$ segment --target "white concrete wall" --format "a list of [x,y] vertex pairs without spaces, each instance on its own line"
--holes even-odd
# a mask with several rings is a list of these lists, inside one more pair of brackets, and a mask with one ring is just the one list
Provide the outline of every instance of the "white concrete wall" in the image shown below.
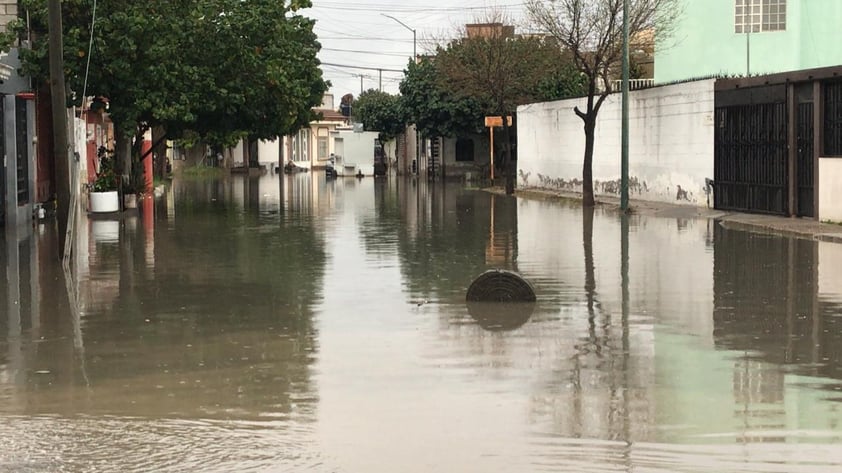
[[[713,178],[714,134],[714,79],[630,92],[630,198],[702,206],[706,206],[705,178]],[[526,105],[518,108],[518,185],[524,188],[538,187],[581,192],[582,165],[585,143],[583,123],[574,113],[574,106],[585,109],[586,99],[567,100]],[[593,166],[594,190],[597,195],[619,195],[621,147],[621,95],[613,94],[604,103],[598,115]]]
[[272,140],[262,140],[258,141],[258,162],[261,164],[278,164],[280,159],[280,139],[278,138]]
[[819,161],[819,168],[818,172],[819,182],[819,203],[818,216],[819,220],[824,221],[842,222],[842,159],[838,158],[821,158]]
[[336,158],[336,170],[339,175],[355,175],[360,172],[366,176],[374,176],[374,141],[378,138],[379,132],[365,132],[339,131],[332,134],[336,142],[335,147],[337,155]]
[[244,151],[244,143],[241,139],[233,148],[229,148],[231,155],[231,161],[234,165],[239,166],[245,166]]

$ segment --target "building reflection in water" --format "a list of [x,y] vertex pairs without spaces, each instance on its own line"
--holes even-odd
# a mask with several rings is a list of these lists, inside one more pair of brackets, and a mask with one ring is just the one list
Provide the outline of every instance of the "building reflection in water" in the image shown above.
[[[715,242],[714,301],[714,334],[717,347],[743,354],[734,358],[733,379],[735,407],[743,421],[743,441],[782,441],[780,431],[825,428],[834,431],[842,420],[840,415],[828,415],[810,402],[823,398],[842,400],[842,327],[837,316],[842,310],[838,300],[826,300],[819,295],[820,266],[825,273],[833,272],[840,261],[819,261],[819,242],[804,239],[775,237],[717,228]],[[807,394],[792,388],[799,383],[813,387]]]
[[237,411],[239,419],[314,415],[314,395],[309,366],[317,350],[314,308],[322,296],[320,283],[326,258],[322,238],[311,219],[282,219],[278,212],[280,198],[265,209],[259,178],[246,185],[257,189],[238,195],[235,184],[213,181],[183,183],[144,204],[138,214],[126,213],[119,221],[81,216],[73,262],[74,279],[68,281],[50,250],[56,246],[53,231],[41,228],[37,243],[25,238],[16,244],[5,239],[4,306],[10,308],[2,323],[8,341],[0,362],[3,393],[2,411],[24,414],[65,413],[224,418]]
[[[66,281],[51,252],[55,237],[48,231],[4,240],[0,329],[0,411],[9,418],[95,418],[82,447],[94,446],[117,429],[110,423],[142,418],[167,433],[160,420],[190,420],[191,447],[210,456],[250,450],[241,448],[263,433],[261,453],[283,450],[312,453],[322,448],[344,465],[406,465],[418,452],[441,451],[443,461],[459,461],[465,448],[471,461],[505,461],[499,452],[516,451],[515,472],[610,451],[611,459],[585,459],[625,469],[691,451],[658,445],[683,443],[729,451],[728,461],[748,461],[762,442],[833,442],[839,440],[842,329],[836,321],[842,301],[842,253],[825,244],[725,230],[713,221],[617,215],[605,209],[508,198],[448,184],[412,179],[325,180],[320,172],[299,175],[176,182],[136,214],[117,221],[82,218],[72,280]],[[508,313],[501,319],[474,313],[465,305],[465,290],[478,275],[491,267],[517,271],[535,285],[539,300],[527,315]],[[240,423],[236,436],[195,434],[212,422],[229,423]],[[164,445],[154,434],[137,445]],[[401,441],[393,442],[399,424]]]

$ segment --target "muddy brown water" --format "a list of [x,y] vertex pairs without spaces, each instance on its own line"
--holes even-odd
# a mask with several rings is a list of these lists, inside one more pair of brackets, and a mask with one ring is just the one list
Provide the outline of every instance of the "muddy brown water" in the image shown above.
[[[161,195],[142,204],[142,213],[119,220],[80,218],[70,278],[55,261],[55,233],[46,225],[6,234],[1,247],[0,304],[0,471],[220,471],[425,472],[429,471],[842,472],[842,245],[725,230],[713,221],[620,216],[598,209],[592,215],[571,204],[511,199],[455,185],[396,178],[326,181],[319,172],[298,175],[175,182]],[[475,277],[492,267],[516,271],[534,284],[538,302],[505,310],[466,306],[465,291]]]

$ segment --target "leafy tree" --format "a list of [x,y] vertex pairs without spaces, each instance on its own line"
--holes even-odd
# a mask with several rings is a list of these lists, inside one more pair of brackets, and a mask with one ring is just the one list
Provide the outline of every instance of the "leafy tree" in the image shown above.
[[380,140],[384,142],[393,139],[404,131],[406,122],[400,96],[391,94],[373,89],[361,93],[354,103],[353,115],[357,121],[363,123],[365,131],[380,131]]
[[[245,136],[254,139],[290,134],[311,121],[311,107],[319,104],[328,84],[323,80],[316,55],[320,47],[312,30],[314,21],[299,14],[299,9],[311,6],[309,0],[154,0],[142,2],[126,0],[104,0],[97,3],[92,52],[88,58],[93,3],[89,0],[63,0],[65,66],[68,86],[75,94],[78,105],[83,94],[108,97],[109,112],[119,133],[118,152],[126,154],[129,137],[134,137],[134,153],[138,154],[143,135],[150,127],[161,125],[169,138],[179,137],[185,130],[192,130],[212,142],[229,143],[233,137]],[[47,0],[23,0],[24,7],[29,11],[35,40],[31,49],[22,49],[23,71],[43,84],[47,79]]]
[[557,63],[555,69],[549,71],[547,75],[538,82],[536,92],[539,101],[549,101],[560,100],[568,98],[585,96],[587,92],[587,78],[577,70],[568,59],[563,62]]
[[[439,48],[436,58],[436,65],[441,74],[439,79],[441,84],[461,95],[469,96],[486,106],[485,110],[488,115],[511,116],[519,105],[581,92],[581,79],[569,65],[555,41],[545,41],[539,38],[513,36],[510,30],[504,27],[502,22],[495,22],[481,35],[469,35],[451,42],[445,48]],[[508,122],[503,120],[504,165],[506,169],[506,193],[513,194],[516,169],[511,150],[511,139]]]
[[[584,111],[577,107],[573,110],[583,120],[586,141],[583,162],[583,206],[594,206],[592,167],[597,114],[610,92],[611,77],[621,68],[623,37],[623,12],[624,0],[553,0],[526,0],[528,17],[542,30],[547,32],[565,49],[572,55],[574,65],[587,79],[587,104]],[[672,35],[676,20],[682,12],[680,0],[625,0],[629,2],[629,36],[634,37],[647,30],[656,31],[656,40],[662,42]]]
[[405,72],[405,76],[399,86],[409,123],[414,123],[419,133],[429,138],[450,137],[463,133],[480,132],[483,124],[484,107],[475,98],[457,94],[450,90],[439,80],[440,74],[435,63],[428,58],[424,58],[417,63],[410,61]]

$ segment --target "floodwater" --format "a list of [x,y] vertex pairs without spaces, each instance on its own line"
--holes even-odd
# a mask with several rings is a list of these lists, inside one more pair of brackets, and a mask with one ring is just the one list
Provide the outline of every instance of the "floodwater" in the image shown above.
[[[43,224],[31,234],[7,234],[2,243],[0,292],[0,472],[101,471],[533,472],[842,472],[842,245],[732,231],[713,221],[619,215],[598,209],[590,215],[574,204],[511,199],[451,184],[395,179],[325,181],[321,173],[246,179],[178,181],[121,221],[80,217],[71,269],[66,274],[54,256],[55,234]],[[531,307],[468,308],[464,293],[474,278],[491,267],[518,271],[534,285],[539,301]]]

